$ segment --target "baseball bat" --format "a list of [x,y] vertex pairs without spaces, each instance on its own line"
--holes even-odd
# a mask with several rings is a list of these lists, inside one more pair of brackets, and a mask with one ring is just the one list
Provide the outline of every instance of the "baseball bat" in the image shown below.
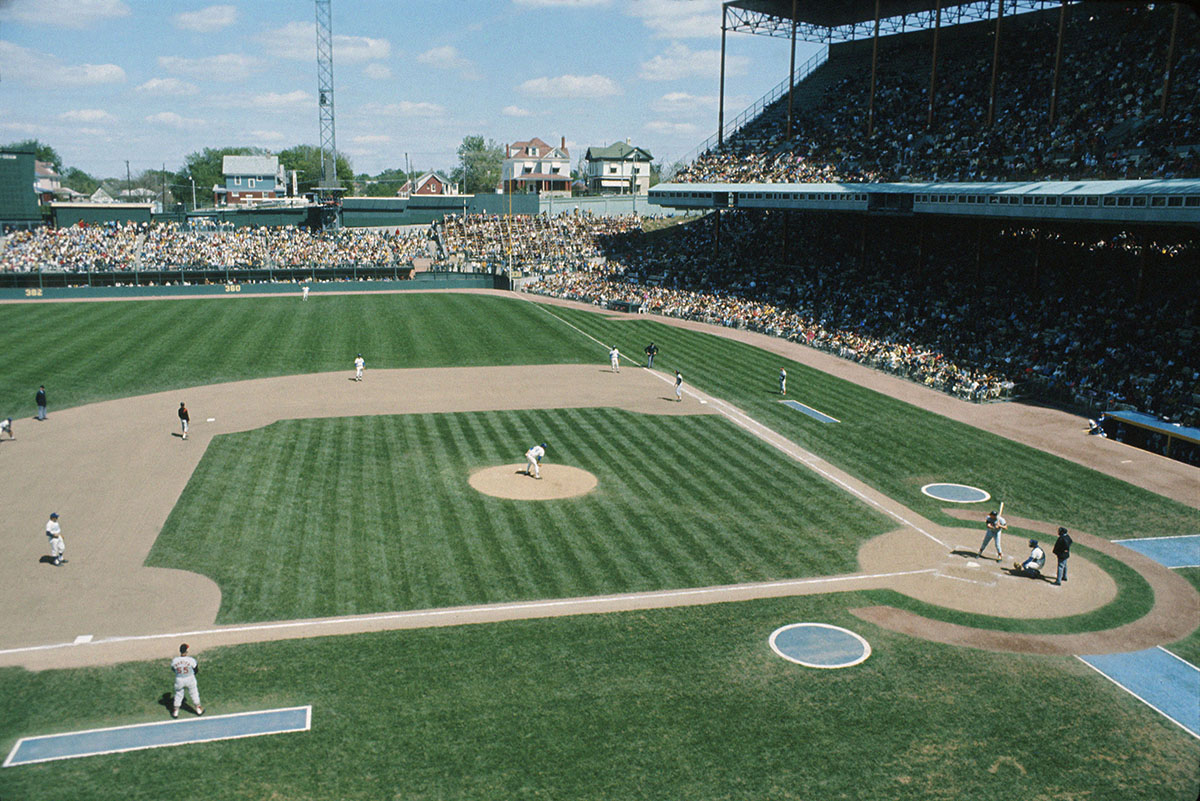
[[1004,502],[1000,502],[999,507],[998,516],[1002,516],[1003,514],[1004,506]]

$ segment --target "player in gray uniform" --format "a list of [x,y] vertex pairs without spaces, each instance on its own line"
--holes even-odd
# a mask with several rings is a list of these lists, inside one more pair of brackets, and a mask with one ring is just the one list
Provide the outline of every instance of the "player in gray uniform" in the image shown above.
[[787,373],[785,368],[780,368],[779,381],[780,395],[786,395],[786,391]]
[[984,555],[984,550],[990,541],[994,541],[997,552],[997,561],[999,562],[1003,557],[1001,539],[1001,533],[1006,527],[1006,522],[1005,518],[999,516],[998,511],[992,511],[985,520],[986,532],[978,553],[981,559]]
[[197,715],[204,715],[204,709],[201,705],[196,676],[199,667],[196,659],[188,655],[188,645],[184,642],[179,649],[179,655],[172,660],[171,668],[175,677],[174,686],[174,695],[171,716],[176,719],[186,690]]

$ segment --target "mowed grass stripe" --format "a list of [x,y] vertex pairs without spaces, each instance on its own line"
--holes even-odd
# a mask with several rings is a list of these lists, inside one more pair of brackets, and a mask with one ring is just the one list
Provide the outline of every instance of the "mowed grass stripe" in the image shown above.
[[[830,538],[852,558],[859,541],[887,529],[888,523],[854,502],[845,502],[844,519],[834,534],[813,527],[806,517],[762,514],[765,497],[787,502],[805,470],[791,463],[761,470],[765,446],[716,416],[658,417],[608,409],[573,409],[283,421],[257,431],[216,437],[154,548],[150,562],[196,570],[212,577],[223,588],[221,622],[319,616],[682,587],[792,577],[815,561],[824,574],[830,563],[804,558],[808,537]],[[520,450],[543,437],[552,445],[545,469],[569,463],[597,474],[598,490],[578,498],[529,503],[482,496],[466,483],[482,459],[511,465],[511,457],[495,458],[516,442]],[[218,503],[249,510],[222,521],[237,533],[231,537],[192,536],[191,524],[206,519],[190,507]],[[747,457],[755,470],[730,478],[727,466]],[[654,440],[663,444],[651,457],[629,458]],[[491,440],[481,455],[474,443]]]

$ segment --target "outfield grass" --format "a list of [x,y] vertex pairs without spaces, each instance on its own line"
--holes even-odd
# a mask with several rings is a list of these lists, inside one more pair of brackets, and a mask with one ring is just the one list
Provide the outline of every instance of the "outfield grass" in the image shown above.
[[[940,511],[946,505],[919,492],[929,482],[944,481],[977,485],[1005,503],[1010,514],[1057,523],[1109,538],[1200,533],[1200,511],[1066,460],[946,418],[743,343],[664,325],[652,320],[605,317],[574,309],[554,308],[552,312],[603,341],[617,343],[622,352],[639,353],[650,340],[660,347],[655,368],[682,371],[686,381],[709,393],[736,403],[751,416],[929,519],[951,526],[963,524]],[[777,376],[782,365],[789,373],[789,397],[835,417],[842,422],[826,425],[779,403]]]
[[[858,549],[865,540],[894,528],[894,523],[722,418],[650,416],[613,409],[570,409],[392,416],[284,421],[250,432],[219,436],[211,443],[151,553],[148,564],[192,570],[213,578],[222,589],[221,622],[296,618],[751,582],[856,571]],[[552,442],[545,472],[567,464],[596,474],[599,488],[584,497],[534,503],[485,496],[467,485],[467,476],[477,469],[522,461],[523,450],[536,440]]]
[[[210,799],[469,799],[490,798],[619,799],[856,799],[1009,801],[1013,799],[1088,799],[1092,801],[1194,801],[1200,743],[1072,658],[989,653],[919,641],[861,622],[845,610],[871,598],[839,595],[235,646],[202,653],[201,692],[211,714],[312,703],[314,728],[309,732],[81,759],[0,770],[0,798],[125,800],[174,798],[185,780],[188,793]],[[0,670],[2,748],[10,748],[16,736],[166,718],[157,699],[171,687],[166,653],[161,661],[71,671]],[[871,658],[844,671],[805,669],[772,655],[766,639],[779,624],[817,619],[858,630],[872,642]]]
[[192,386],[262,377],[352,369],[356,353],[363,353],[369,369],[380,368],[580,363],[595,357],[587,341],[565,326],[546,326],[546,314],[532,303],[494,296],[414,293],[410,294],[315,295],[305,304],[295,297],[237,298],[6,305],[0,320],[0,342],[6,357],[6,380],[0,388],[0,417],[31,417],[35,414],[34,395],[39,384],[47,387],[51,411],[91,402]]

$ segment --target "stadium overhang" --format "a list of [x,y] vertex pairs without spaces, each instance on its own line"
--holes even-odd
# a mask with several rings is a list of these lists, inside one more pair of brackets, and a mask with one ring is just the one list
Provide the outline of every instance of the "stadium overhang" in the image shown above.
[[[942,2],[938,0],[733,0],[724,4],[723,28],[727,31],[790,39],[794,33],[798,40],[826,44],[869,38],[875,35],[876,19],[882,36],[992,19],[997,16],[998,4],[993,0],[976,0],[972,2]],[[1005,0],[1005,14],[1021,13],[1061,5],[1060,0]],[[1066,0],[1070,5],[1080,0]]]

